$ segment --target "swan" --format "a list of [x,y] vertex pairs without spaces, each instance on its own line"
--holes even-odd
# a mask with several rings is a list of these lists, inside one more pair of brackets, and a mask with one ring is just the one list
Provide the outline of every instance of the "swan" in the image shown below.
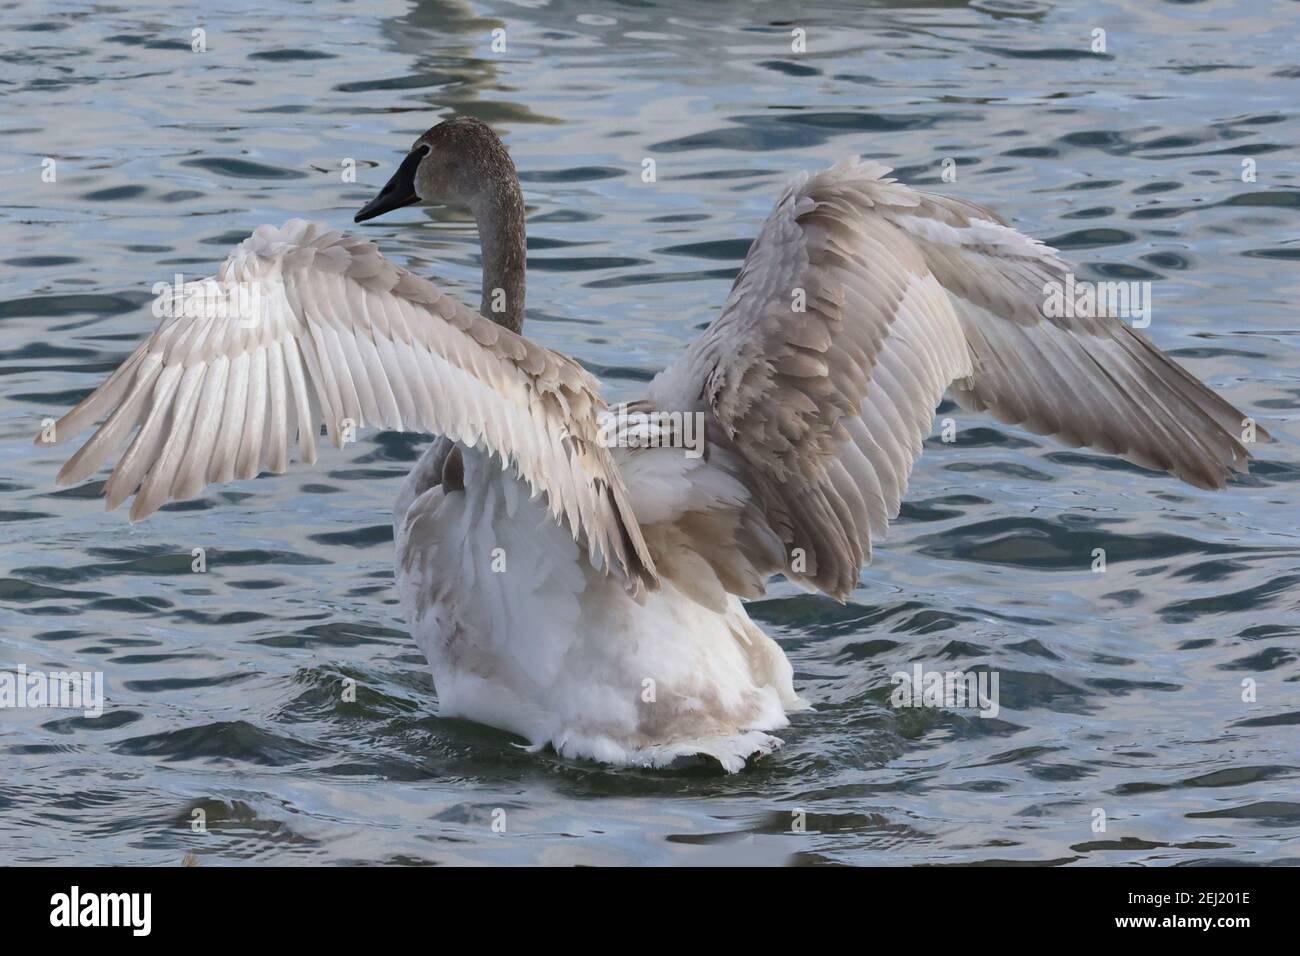
[[501,728],[563,755],[621,765],[660,766],[701,754],[733,772],[778,746],[790,712],[804,707],[783,650],[750,620],[742,600],[759,597],[774,574],[843,602],[893,519],[941,397],[1073,447],[1092,447],[1208,490],[1248,467],[1244,416],[1117,317],[1055,314],[1044,305],[1046,290],[1073,277],[1057,253],[972,202],[910,189],[875,162],[852,159],[790,180],[755,240],[719,315],[634,402],[611,406],[579,363],[525,338],[525,209],[514,166],[503,143],[483,121],[457,116],[421,134],[384,189],[354,217],[357,224],[416,202],[454,204],[472,211],[482,247],[482,291],[478,311],[389,261],[368,241],[304,220],[258,228],[231,253],[214,277],[175,289],[161,325],[110,376],[37,441],[57,443],[103,421],[56,477],[60,486],[87,479],[124,446],[104,487],[109,510],[133,495],[132,522],[214,484],[285,471],[293,441],[299,461],[314,463],[321,431],[338,447],[364,424],[438,435],[402,482],[394,510],[395,578],[411,635],[430,662],[442,713]]

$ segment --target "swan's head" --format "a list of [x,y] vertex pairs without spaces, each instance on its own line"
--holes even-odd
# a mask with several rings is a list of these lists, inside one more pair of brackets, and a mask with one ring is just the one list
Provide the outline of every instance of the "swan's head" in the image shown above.
[[462,206],[475,210],[483,198],[500,189],[503,183],[517,182],[513,164],[503,143],[486,123],[472,117],[455,117],[433,127],[418,138],[396,172],[376,197],[356,214],[354,221],[360,223],[401,207],[420,202]]

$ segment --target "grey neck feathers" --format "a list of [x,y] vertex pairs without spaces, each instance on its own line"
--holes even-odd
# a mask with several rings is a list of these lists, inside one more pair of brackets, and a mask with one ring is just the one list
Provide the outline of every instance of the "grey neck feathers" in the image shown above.
[[526,277],[526,238],[524,205],[517,177],[511,169],[498,171],[483,187],[471,206],[478,227],[482,260],[482,286],[480,311],[501,325],[517,333],[521,331],[524,316]]

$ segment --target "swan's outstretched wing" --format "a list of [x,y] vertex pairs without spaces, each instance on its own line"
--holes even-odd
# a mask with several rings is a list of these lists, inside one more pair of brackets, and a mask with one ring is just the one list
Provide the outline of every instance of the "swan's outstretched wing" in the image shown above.
[[842,599],[855,585],[872,543],[898,511],[910,469],[930,429],[934,408],[951,383],[960,402],[1073,445],[1091,445],[1205,487],[1221,487],[1228,469],[1243,470],[1248,453],[1236,436],[1243,416],[1116,318],[1050,319],[1043,313],[1045,281],[1064,278],[1066,269],[1050,248],[1019,234],[972,204],[916,192],[885,177],[889,170],[874,163],[848,162],[791,183],[753,245],[720,316],[650,388],[650,402],[661,409],[704,409],[744,483],[787,550],[785,568],[767,568],[760,557],[744,555],[758,572],[777,570]]
[[76,483],[94,472],[136,432],[105,486],[109,509],[136,493],[130,519],[140,520],[168,501],[194,497],[208,484],[285,470],[295,433],[300,460],[313,462],[321,423],[337,446],[352,428],[369,424],[441,434],[470,446],[481,444],[513,465],[534,490],[547,492],[552,513],[584,539],[596,567],[619,568],[634,585],[655,584],[655,573],[617,471],[598,439],[601,403],[594,380],[577,363],[514,334],[383,258],[372,243],[296,219],[279,229],[263,226],[234,251],[215,278],[188,284],[171,300],[171,315],[102,385],[55,424],[55,439],[66,440],[100,418],[108,418],[59,473],[59,484]]
[[[882,214],[920,249],[930,270],[949,293],[974,363],[973,375],[956,382],[951,394],[965,409],[990,412],[998,419],[1053,438],[1070,447],[1085,446],[1116,455],[1153,470],[1164,471],[1200,488],[1222,488],[1230,471],[1245,472],[1250,455],[1240,439],[1246,425],[1243,414],[1176,363],[1102,303],[1094,313],[1078,315],[1047,307],[1054,297],[1074,287],[1070,271],[1051,248],[1008,227],[995,214],[971,202],[916,192],[917,206],[885,209]],[[1267,433],[1256,427],[1256,436],[1267,439]]]

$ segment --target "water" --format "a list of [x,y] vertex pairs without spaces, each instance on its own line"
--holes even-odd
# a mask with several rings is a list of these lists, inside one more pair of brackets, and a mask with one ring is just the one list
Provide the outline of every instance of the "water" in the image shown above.
[[[1296,25],[1294,3],[1090,4],[1080,11],[1030,0],[869,6],[758,4],[691,4],[586,5],[262,3],[210,3],[198,18],[171,5],[6,4],[0,45],[3,393],[0,403],[0,667],[102,669],[110,703],[98,721],[64,711],[0,710],[0,860],[174,864],[190,849],[202,863],[1097,863],[1296,862],[1300,725],[1297,295],[1300,68],[1284,42]],[[530,217],[530,336],[583,360],[617,397],[633,396],[714,313],[785,176],[858,152],[894,165],[904,181],[974,198],[1062,250],[1085,277],[1151,280],[1154,339],[1276,435],[1248,476],[1215,495],[957,412],[958,442],[929,441],[900,519],[846,607],[778,585],[751,613],[785,646],[813,710],[796,716],[783,751],[741,774],[617,770],[524,753],[510,735],[437,716],[432,681],[402,622],[392,585],[389,505],[423,438],[375,433],[283,478],[232,483],[133,527],[96,500],[102,482],[56,491],[52,479],[65,454],[30,445],[41,421],[78,401],[156,324],[147,305],[154,282],[206,274],[256,225],[302,215],[348,227],[418,133],[453,110],[476,114],[501,128],[523,176]],[[476,241],[464,215],[410,209],[364,227],[390,257],[477,302]],[[919,662],[929,669],[991,669],[1000,673],[1001,714],[890,708],[891,674]],[[208,573],[191,573],[192,548],[206,548]],[[808,53],[790,53],[793,28],[806,30]],[[56,159],[57,182],[41,182],[41,158]],[[1107,53],[1090,53],[1094,28],[1106,29]],[[1107,572],[1090,572],[1095,547],[1107,549]],[[657,160],[657,183],[640,181],[645,157]],[[956,160],[957,182],[940,182],[943,158]],[[342,679],[357,681],[356,703],[340,701]],[[193,28],[206,29],[207,52],[191,52]],[[505,28],[506,52],[492,51],[492,29]]]

